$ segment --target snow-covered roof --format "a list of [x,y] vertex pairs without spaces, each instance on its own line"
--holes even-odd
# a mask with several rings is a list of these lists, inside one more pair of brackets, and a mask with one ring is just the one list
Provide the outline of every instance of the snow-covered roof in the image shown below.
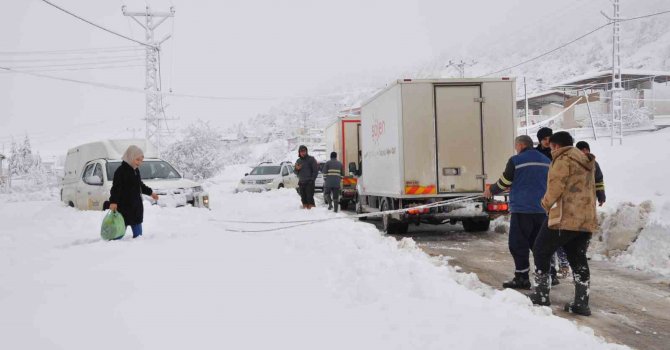
[[[568,79],[552,86],[555,88],[580,86],[595,84],[603,82],[608,82],[612,74],[612,70],[605,70],[601,71],[591,72]],[[670,81],[670,71],[640,70],[642,69],[621,69],[622,80],[649,78],[653,77],[655,82],[665,82]]]
[[[557,94],[566,97],[571,97],[573,96],[561,90],[557,90],[553,89],[555,90],[550,90],[534,93],[527,96],[529,100],[541,97],[550,96],[548,95]],[[525,100],[525,96],[517,96],[517,102],[523,101]]]

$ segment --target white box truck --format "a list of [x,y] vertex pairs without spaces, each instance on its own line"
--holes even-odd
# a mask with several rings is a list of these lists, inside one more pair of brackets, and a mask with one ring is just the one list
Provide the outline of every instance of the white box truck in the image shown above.
[[[355,169],[360,163],[360,130],[361,124],[360,115],[356,114],[348,114],[340,117],[326,128],[324,133],[328,156],[332,151],[337,152],[339,159],[344,166],[344,176],[342,180],[340,198],[340,205],[345,210],[350,203],[355,203],[358,197],[356,188],[357,180]],[[354,164],[353,168],[349,165]]]
[[[513,155],[515,133],[514,116],[516,84],[514,78],[464,79],[398,80],[362,104],[361,122],[362,166],[359,170],[357,213],[410,208],[447,199],[482,194],[488,183],[494,183],[502,172],[509,157]],[[412,210],[401,214],[383,215],[384,231],[388,233],[405,233],[411,223],[443,224],[461,222],[467,232],[488,230],[490,219],[508,212],[507,200],[491,202],[481,199],[441,207]]]
[[[135,145],[143,149],[145,156],[144,162],[139,169],[143,182],[161,196],[158,203],[167,206],[183,206],[190,204],[196,207],[209,207],[209,196],[197,182],[183,178],[174,167],[167,162],[159,158],[157,153],[145,139],[129,139],[127,140],[105,140],[81,145],[68,150],[66,158],[61,191],[61,200],[67,205],[83,210],[106,210],[109,205],[110,192],[115,171],[121,164],[123,155],[129,145]],[[146,200],[154,201],[147,196]]]

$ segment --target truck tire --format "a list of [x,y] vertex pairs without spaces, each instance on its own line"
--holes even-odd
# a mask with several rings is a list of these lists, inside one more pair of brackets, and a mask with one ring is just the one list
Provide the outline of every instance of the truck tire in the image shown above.
[[466,219],[461,222],[466,232],[484,232],[488,231],[490,224],[490,220],[482,220]]
[[340,209],[343,210],[347,210],[349,204],[349,200],[342,200],[344,201],[340,201]]
[[[392,235],[401,234],[401,223],[396,222],[392,219],[390,214],[382,215],[382,224],[384,234]],[[383,212],[391,210],[388,199],[383,199],[380,209]]]
[[284,184],[279,184],[278,189],[280,189],[284,188]]
[[[364,214],[361,201],[359,200],[356,204],[355,210],[356,214]],[[361,221],[367,221],[368,219],[368,217],[362,217],[358,219]]]
[[404,235],[408,233],[409,227],[409,223],[399,223],[399,234]]

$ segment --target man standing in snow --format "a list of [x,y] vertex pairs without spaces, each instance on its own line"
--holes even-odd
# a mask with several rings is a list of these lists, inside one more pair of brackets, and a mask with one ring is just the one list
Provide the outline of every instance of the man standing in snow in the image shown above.
[[559,132],[551,136],[550,142],[553,159],[548,175],[547,190],[542,200],[542,206],[548,213],[548,222],[542,227],[533,247],[533,252],[536,270],[536,283],[535,292],[529,295],[532,302],[537,305],[550,306],[550,278],[549,273],[551,257],[558,247],[563,247],[568,257],[573,273],[575,284],[575,301],[564,306],[566,311],[586,316],[590,315],[589,300],[590,273],[586,254],[592,234],[598,228],[596,215],[595,192],[595,157],[590,154],[584,154],[573,146],[573,137],[568,132]]
[[[569,263],[566,255],[562,247],[559,247],[551,262],[551,272],[552,282],[554,285],[558,284],[558,279],[559,273],[564,279],[569,273]],[[551,160],[552,158],[549,138],[553,135],[553,129],[546,127],[542,127],[537,131],[538,146],[535,148]],[[556,264],[560,265],[560,272],[557,271]]]
[[[606,201],[605,187],[603,174],[600,167],[598,162],[596,160],[595,165],[595,177],[596,197],[600,206],[603,206]],[[590,146],[586,141],[581,141],[576,144],[576,147],[586,155],[590,155]]]
[[552,129],[547,127],[543,127],[538,130],[537,135],[538,145],[535,149],[543,154],[551,160],[552,158],[550,144],[549,140],[553,133]]
[[328,210],[333,210],[337,213],[339,209],[339,198],[341,183],[344,173],[343,167],[342,163],[337,160],[337,152],[331,152],[329,161],[325,163],[323,170],[325,179],[324,190],[324,198],[328,206]]
[[299,191],[301,196],[302,206],[305,209],[310,209],[315,206],[314,195],[316,177],[318,177],[318,165],[316,159],[308,154],[308,150],[306,146],[302,145],[299,148],[299,156],[295,166],[295,172],[298,176],[299,180]]
[[546,213],[541,204],[541,200],[546,191],[548,170],[550,165],[550,160],[541,153],[533,148],[533,141],[529,136],[523,135],[515,138],[515,148],[518,154],[509,159],[503,174],[498,182],[485,191],[485,197],[490,198],[494,195],[501,193],[511,187],[510,200],[511,219],[509,237],[509,248],[515,262],[515,272],[513,280],[503,282],[503,288],[531,289],[529,274],[530,265],[529,260],[530,250],[533,246],[538,232],[546,220]]

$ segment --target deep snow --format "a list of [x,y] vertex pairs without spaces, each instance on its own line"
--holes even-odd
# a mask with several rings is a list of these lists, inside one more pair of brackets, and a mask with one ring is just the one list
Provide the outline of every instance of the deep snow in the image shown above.
[[320,207],[310,212],[298,210],[299,200],[293,189],[257,194],[231,192],[246,168],[236,166],[207,184],[212,200],[212,209],[146,207],[144,238],[105,242],[98,238],[103,212],[81,212],[52,201],[0,202],[0,310],[0,348],[79,349],[102,348],[171,348],[412,349],[515,349],[539,346],[548,349],[612,349],[620,346],[605,343],[589,329],[576,326],[573,322],[553,316],[548,308],[533,308],[525,297],[515,291],[496,291],[479,283],[476,276],[457,272],[442,260],[432,259],[416,248],[413,241],[382,237],[373,225],[346,219],[268,233],[233,233],[225,228],[265,228],[269,225],[230,224],[220,220],[294,220],[331,217],[335,215]]

